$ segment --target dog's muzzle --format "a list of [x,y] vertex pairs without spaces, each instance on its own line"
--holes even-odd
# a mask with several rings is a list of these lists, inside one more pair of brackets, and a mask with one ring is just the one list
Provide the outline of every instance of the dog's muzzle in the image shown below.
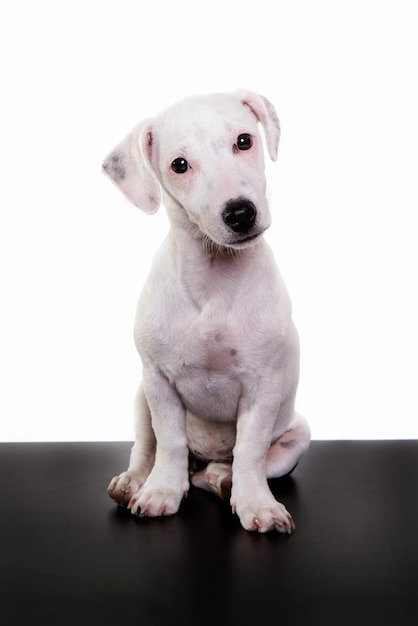
[[244,235],[249,233],[255,224],[257,212],[256,208],[252,201],[243,197],[230,200],[225,204],[225,207],[222,213],[222,218],[225,224],[234,232]]

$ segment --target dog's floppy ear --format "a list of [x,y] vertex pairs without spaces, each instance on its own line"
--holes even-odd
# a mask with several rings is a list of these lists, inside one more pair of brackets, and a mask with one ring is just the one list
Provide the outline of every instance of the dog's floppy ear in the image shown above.
[[149,214],[155,213],[159,208],[161,197],[159,184],[151,166],[152,132],[151,121],[147,120],[139,124],[115,148],[105,159],[102,167],[105,172],[131,202],[144,211]]
[[275,109],[272,103],[265,97],[254,92],[239,92],[241,102],[249,108],[263,127],[269,154],[274,162],[277,158],[278,147],[280,138],[280,123]]

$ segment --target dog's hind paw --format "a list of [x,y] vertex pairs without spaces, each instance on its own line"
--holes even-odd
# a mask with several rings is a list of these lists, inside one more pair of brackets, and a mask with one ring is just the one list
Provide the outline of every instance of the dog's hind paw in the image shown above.
[[108,494],[115,502],[121,506],[127,507],[130,500],[133,494],[138,491],[144,482],[145,479],[140,475],[134,472],[125,471],[111,480],[107,490]]
[[227,499],[230,496],[232,483],[232,468],[230,463],[210,462],[206,468],[196,473],[191,476],[191,481],[194,486],[204,489],[213,493],[223,500]]

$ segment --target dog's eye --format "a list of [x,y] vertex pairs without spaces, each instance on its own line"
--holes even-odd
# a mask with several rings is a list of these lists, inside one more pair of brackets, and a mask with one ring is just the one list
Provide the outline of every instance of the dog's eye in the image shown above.
[[190,167],[188,162],[184,159],[180,157],[175,159],[174,159],[171,165],[172,170],[176,173],[181,174],[185,173],[189,168]]
[[253,143],[253,141],[251,135],[247,133],[243,133],[245,134],[240,134],[237,139],[237,148],[240,150],[248,150],[252,147]]

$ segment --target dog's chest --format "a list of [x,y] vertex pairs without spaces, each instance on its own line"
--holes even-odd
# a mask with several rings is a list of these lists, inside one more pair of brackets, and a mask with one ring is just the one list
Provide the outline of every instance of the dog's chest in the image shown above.
[[[266,287],[266,273],[250,268],[248,259],[219,260],[204,276],[192,270],[193,264],[188,262],[179,279],[177,275],[171,278],[176,285],[176,289],[168,288],[162,293],[162,280],[154,282],[159,285],[158,296],[155,289],[147,291],[142,301],[136,327],[137,345],[145,366],[149,364],[160,371],[177,391],[185,407],[191,412],[203,418],[223,420],[233,419],[237,415],[240,399],[252,386],[261,371],[269,371],[277,366],[278,350],[278,324],[272,312],[277,308],[277,290],[271,287],[271,277]],[[261,288],[261,277],[265,288]]]
[[[239,279],[235,283],[233,273],[228,265],[224,267],[222,261],[218,261],[219,268],[216,263],[212,263],[211,270],[206,273],[204,279],[195,282],[191,280],[189,289],[195,299],[196,307],[192,313],[189,308],[190,316],[188,322],[184,324],[179,333],[177,328],[173,334],[179,338],[178,346],[180,359],[183,367],[194,367],[200,369],[204,368],[209,375],[218,372],[232,375],[242,368],[246,369],[246,364],[251,358],[249,347],[251,333],[248,322],[243,319],[242,309],[250,308],[247,295],[234,290]],[[257,306],[252,306],[248,317],[253,321],[258,315]],[[237,270],[233,265],[232,270]]]
[[191,322],[175,329],[171,335],[171,348],[174,359],[172,363],[173,373],[176,379],[184,373],[191,377],[193,371],[204,373],[209,377],[217,373],[227,376],[237,374],[241,367],[245,367],[246,357],[246,341],[242,334],[232,327],[228,321],[221,317],[201,315]]
[[184,334],[176,349],[177,357],[172,373],[173,381],[186,407],[194,413],[202,417],[208,417],[222,419],[230,419],[236,414],[240,396],[242,392],[242,375],[246,368],[247,359],[245,345],[237,334],[224,323],[210,324],[196,322]]
[[227,387],[234,380],[242,380],[248,372],[257,371],[265,366],[266,362],[272,362],[277,352],[277,327],[266,314],[265,308],[253,299],[250,303],[244,298],[222,296],[217,298],[216,294],[212,300],[206,302],[201,308],[190,306],[190,303],[179,298],[173,307],[171,316],[167,310],[152,318],[143,330],[142,337],[148,345],[148,354],[150,358],[168,378],[173,383],[177,385],[180,381],[200,385],[203,380],[208,387]]
[[196,329],[192,329],[190,334],[187,333],[185,339],[185,346],[186,350],[184,356],[189,355],[191,363],[205,368],[209,371],[216,370],[224,371],[239,367],[240,360],[244,355],[239,354],[238,343],[242,343],[236,335],[228,327],[221,323],[208,328],[203,323],[200,327],[199,323]]

